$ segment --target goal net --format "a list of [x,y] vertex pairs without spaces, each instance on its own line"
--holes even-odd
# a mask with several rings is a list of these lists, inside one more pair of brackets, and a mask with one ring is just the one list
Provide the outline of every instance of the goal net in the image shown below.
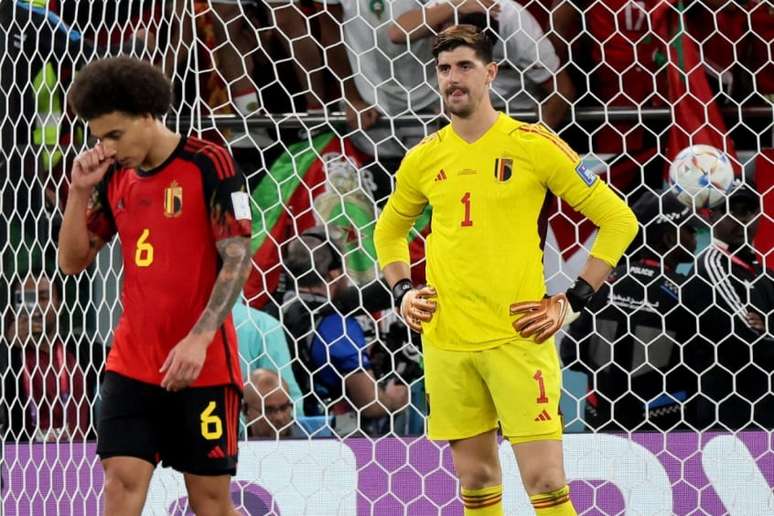
[[[67,91],[81,66],[98,57],[127,54],[153,62],[172,80],[175,101],[164,122],[176,131],[227,146],[246,177],[251,202],[253,270],[234,312],[245,391],[240,417],[239,467],[231,490],[237,509],[249,515],[461,514],[462,506],[448,444],[427,440],[422,341],[395,314],[377,264],[372,233],[378,216],[394,186],[394,174],[407,150],[449,122],[440,107],[431,37],[448,24],[475,24],[493,40],[498,73],[491,87],[494,105],[519,120],[544,123],[581,156],[580,174],[599,176],[634,208],[642,231],[581,319],[555,339],[563,366],[562,411],[566,470],[578,514],[774,514],[771,431],[774,426],[774,272],[774,107],[774,7],[767,1],[651,0],[257,0],[76,2],[72,0],[1,1],[0,6],[0,313],[2,317],[0,432],[0,514],[99,514],[104,481],[95,442],[105,362],[121,310],[122,262],[117,239],[105,247],[84,273],[67,277],[57,269],[57,245],[74,156],[96,142],[67,106]],[[581,272],[597,229],[561,200],[548,196],[541,225],[548,293],[564,292]],[[167,468],[156,468],[143,514],[190,514],[182,475]],[[532,510],[508,442],[501,441],[505,514],[529,514]],[[427,208],[408,235],[413,281],[425,283],[425,241],[432,231],[432,208]],[[679,170],[697,182],[673,187],[669,170]],[[320,273],[323,283],[304,283],[306,273]]]

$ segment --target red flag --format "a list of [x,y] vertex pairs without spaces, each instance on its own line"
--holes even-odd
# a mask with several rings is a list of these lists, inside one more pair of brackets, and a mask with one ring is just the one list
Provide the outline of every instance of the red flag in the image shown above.
[[683,148],[696,144],[707,144],[724,151],[731,159],[737,173],[741,168],[737,163],[733,141],[728,136],[728,132],[708,81],[697,42],[685,32],[684,8],[682,0],[661,0],[652,12],[653,27],[656,33],[666,44],[666,57],[669,100],[673,110],[673,123],[668,135],[667,157],[670,162]]

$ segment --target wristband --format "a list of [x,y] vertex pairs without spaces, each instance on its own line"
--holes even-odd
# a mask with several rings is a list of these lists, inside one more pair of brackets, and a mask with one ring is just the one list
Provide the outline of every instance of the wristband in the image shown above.
[[401,303],[403,298],[410,289],[411,291],[414,287],[410,279],[400,279],[392,288],[392,294],[395,300],[395,307],[400,309]]
[[566,296],[574,312],[578,313],[589,303],[595,292],[592,286],[587,281],[580,277],[579,276],[572,287],[566,291]]

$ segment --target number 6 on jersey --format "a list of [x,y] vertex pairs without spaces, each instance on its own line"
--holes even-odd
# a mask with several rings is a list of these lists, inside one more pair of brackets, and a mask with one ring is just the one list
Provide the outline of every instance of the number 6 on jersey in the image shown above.
[[149,235],[150,237],[150,232],[148,228],[144,228],[142,234],[138,239],[136,244],[135,263],[138,267],[148,267],[153,263],[154,255],[154,249],[148,240]]

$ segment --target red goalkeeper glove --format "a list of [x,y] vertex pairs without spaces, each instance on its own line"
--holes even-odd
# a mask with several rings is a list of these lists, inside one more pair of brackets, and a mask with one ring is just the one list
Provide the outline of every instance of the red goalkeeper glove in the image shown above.
[[574,286],[565,293],[555,295],[536,302],[524,302],[511,304],[510,311],[511,316],[523,315],[513,323],[514,329],[523,337],[528,338],[534,336],[536,343],[542,343],[563,328],[569,325],[579,317],[581,312],[595,292],[589,283],[579,277]]

